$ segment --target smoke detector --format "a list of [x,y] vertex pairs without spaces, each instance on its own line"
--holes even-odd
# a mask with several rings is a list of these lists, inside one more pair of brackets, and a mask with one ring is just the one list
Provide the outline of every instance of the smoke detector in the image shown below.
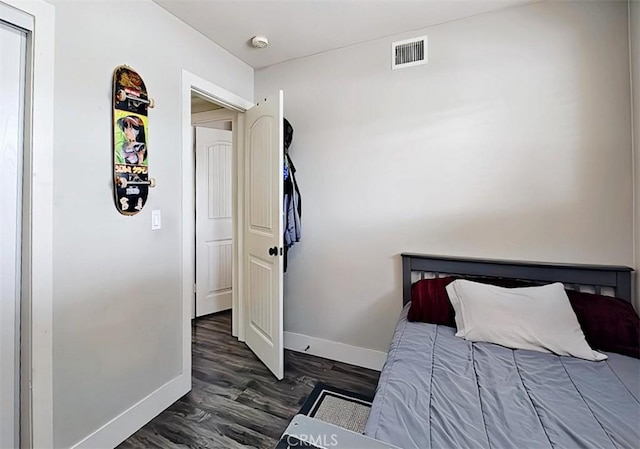
[[254,48],[259,48],[259,49],[267,47],[269,43],[267,37],[259,35],[256,35],[258,36],[254,36],[251,40],[251,43]]

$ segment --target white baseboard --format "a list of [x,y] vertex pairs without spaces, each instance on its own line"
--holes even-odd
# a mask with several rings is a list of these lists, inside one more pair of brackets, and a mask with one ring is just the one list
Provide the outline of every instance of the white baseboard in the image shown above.
[[191,389],[191,373],[183,373],[156,390],[140,401],[107,423],[72,447],[74,449],[110,449],[114,448],[167,408]]
[[226,293],[214,296],[213,298],[207,299],[200,304],[196,306],[197,317],[203,316],[227,310],[232,309],[232,297],[231,292]]
[[387,353],[370,349],[345,344],[300,334],[289,332],[284,332],[284,348],[294,351],[306,353],[317,356],[379,371],[380,371],[387,357]]

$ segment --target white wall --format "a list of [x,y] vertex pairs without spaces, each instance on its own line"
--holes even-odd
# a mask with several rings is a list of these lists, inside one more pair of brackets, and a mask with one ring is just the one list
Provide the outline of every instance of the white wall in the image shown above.
[[[180,374],[182,360],[182,308],[180,284],[181,238],[181,69],[186,69],[244,98],[253,99],[253,70],[150,1],[121,2],[104,0],[87,2],[56,1],[56,21],[54,189],[54,441],[56,447],[68,447],[78,442],[152,392]],[[134,217],[121,216],[115,208],[112,189],[111,120],[111,84],[114,67],[127,63],[141,74],[157,106],[150,113],[149,147],[150,155],[150,175],[158,181],[143,211]],[[161,209],[163,229],[152,233],[150,214],[153,209]]]
[[639,275],[640,269],[640,3],[637,1],[629,1],[629,33],[631,80],[632,89],[633,129],[634,161],[635,187],[634,185],[635,199],[635,217],[634,226],[635,248],[636,289],[635,306],[637,311],[640,311],[640,279]]
[[[291,154],[296,167],[303,200],[303,241],[290,252],[289,272],[285,276],[285,330],[385,352],[401,306],[401,274],[399,253],[406,251],[451,255],[564,262],[632,264],[632,168],[627,20],[627,5],[623,2],[543,2],[490,13],[391,38],[374,41],[281,64],[256,72],[256,96],[266,95],[278,88],[285,89],[285,113],[295,129]],[[390,43],[394,40],[424,34],[429,36],[429,65],[395,71],[390,70]]]

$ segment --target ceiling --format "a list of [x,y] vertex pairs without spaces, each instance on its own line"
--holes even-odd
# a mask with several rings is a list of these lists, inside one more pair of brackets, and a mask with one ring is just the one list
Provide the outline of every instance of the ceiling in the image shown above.
[[[535,0],[179,0],[153,0],[158,4],[183,21],[254,68],[260,68],[289,60],[409,31],[418,30],[433,25],[476,15],[506,7],[531,2]],[[250,39],[257,34],[268,36],[270,46],[264,49],[251,48]]]

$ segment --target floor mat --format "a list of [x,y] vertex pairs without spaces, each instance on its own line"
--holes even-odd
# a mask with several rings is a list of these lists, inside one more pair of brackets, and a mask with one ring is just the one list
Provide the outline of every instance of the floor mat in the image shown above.
[[318,383],[305,402],[299,413],[303,414],[357,433],[363,433],[367,422],[371,407],[372,399],[363,395],[334,387],[323,383]]

